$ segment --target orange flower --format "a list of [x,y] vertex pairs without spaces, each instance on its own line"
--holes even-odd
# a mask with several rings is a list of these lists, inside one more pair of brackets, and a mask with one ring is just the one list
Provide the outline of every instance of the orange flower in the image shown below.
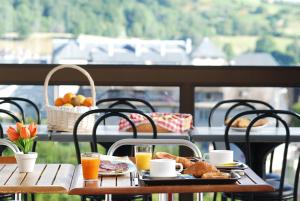
[[36,136],[37,132],[37,128],[35,124],[33,123],[31,123],[28,127],[30,134],[30,138],[32,138]]
[[24,125],[22,122],[17,122],[16,124],[17,132],[20,133],[21,128],[25,126]]
[[11,141],[15,141],[19,139],[20,135],[19,134],[13,127],[9,127],[7,130],[8,137]]
[[21,126],[20,133],[21,138],[25,139],[29,139],[30,137],[30,132],[28,128],[24,126],[22,128]]

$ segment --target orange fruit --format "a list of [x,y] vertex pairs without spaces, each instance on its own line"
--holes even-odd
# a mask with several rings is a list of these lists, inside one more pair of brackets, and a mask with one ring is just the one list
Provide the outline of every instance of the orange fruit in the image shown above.
[[81,106],[86,98],[85,96],[79,94],[79,95],[76,96],[76,97],[80,102],[80,104]]
[[73,97],[71,100],[71,104],[75,107],[76,106],[80,106],[81,105],[80,102],[81,101],[79,97],[77,96]]
[[69,103],[66,103],[62,106],[67,107],[73,107],[73,105]]
[[71,103],[71,99],[75,96],[75,94],[68,92],[70,93],[66,93],[63,98],[64,103]]
[[92,97],[87,97],[84,101],[82,105],[87,107],[91,107],[93,105],[93,101]]
[[64,103],[63,98],[57,98],[55,101],[55,106],[62,106]]

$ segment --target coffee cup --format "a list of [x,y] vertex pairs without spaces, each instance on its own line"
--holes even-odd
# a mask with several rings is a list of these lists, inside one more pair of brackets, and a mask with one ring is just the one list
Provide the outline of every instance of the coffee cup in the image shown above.
[[[176,163],[176,161],[171,159],[154,159],[150,161],[150,177],[176,177],[178,173],[180,173],[183,169],[183,165],[180,163]],[[178,166],[181,168],[178,170],[176,170],[176,166]]]
[[219,165],[227,163],[232,163],[233,161],[233,151],[231,150],[213,150],[208,153],[205,153],[204,155],[204,159],[213,165]]

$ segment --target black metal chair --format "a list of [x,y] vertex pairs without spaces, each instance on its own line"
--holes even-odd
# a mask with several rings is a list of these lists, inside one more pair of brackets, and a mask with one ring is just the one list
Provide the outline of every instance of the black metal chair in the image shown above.
[[[96,103],[97,106],[99,106],[103,104],[108,103],[109,104],[107,108],[116,108],[114,107],[123,105],[128,107],[132,109],[138,109],[138,107],[136,104],[141,104],[141,105],[145,107],[151,112],[155,112],[155,110],[153,106],[147,101],[143,100],[144,99],[132,98],[123,97],[121,98],[110,98],[98,100]],[[137,103],[135,104],[133,103]]]
[[[227,109],[225,113],[223,122],[225,123],[225,121],[229,118],[230,114],[234,112],[236,109],[244,107],[244,108],[252,110],[256,110],[256,106],[260,105],[272,110],[275,109],[270,104],[263,101],[251,99],[230,99],[228,100],[224,100],[219,102],[215,105],[213,107],[210,111],[208,119],[208,126],[212,128],[213,117],[217,109],[219,109],[221,106],[231,104],[231,106]],[[279,175],[273,173],[273,168],[272,170],[273,164],[274,153],[273,151],[270,155],[270,159],[269,174],[266,175],[267,178],[272,178],[279,179]],[[217,149],[217,143],[213,142],[212,142],[214,150],[215,149]],[[215,192],[213,200],[216,201],[216,197],[217,195]],[[278,121],[276,121],[276,126],[278,126]]]
[[[10,104],[15,106],[18,110],[18,113],[19,111],[23,123],[31,123],[27,121],[28,119],[26,118],[27,116],[24,110],[25,107],[27,107],[27,105],[33,108],[35,115],[35,121],[37,124],[41,124],[41,120],[40,113],[38,106],[32,101],[28,99],[24,98],[16,97],[0,97],[0,105],[3,104]],[[37,141],[34,141],[32,149],[32,151],[36,152]],[[31,194],[31,200],[34,201],[35,199],[35,198],[34,194]],[[28,104],[22,107],[22,102],[23,103]],[[25,200],[27,200],[27,195],[25,195]],[[21,104],[19,104],[20,102]]]
[[[156,139],[157,137],[157,129],[155,124],[151,117],[150,117],[141,111],[140,110],[130,109],[117,109],[113,108],[111,109],[97,109],[89,111],[83,114],[79,117],[75,123],[73,132],[74,142],[78,164],[82,163],[81,162],[81,158],[80,153],[81,153],[79,144],[77,132],[78,126],[80,123],[86,116],[96,114],[102,114],[100,113],[104,114],[98,118],[93,126],[91,144],[91,151],[96,152],[98,152],[97,145],[99,141],[97,138],[97,130],[99,125],[106,119],[110,117],[115,117],[115,116],[126,119],[130,124],[132,128],[133,138],[137,138],[137,130],[135,124],[129,119],[127,115],[124,114],[129,113],[136,113],[141,115],[147,118],[151,125],[153,129],[153,138]],[[152,196],[148,195],[139,195],[135,196],[131,195],[119,195],[117,196],[113,196],[113,200],[131,200],[139,198],[144,198],[142,199],[147,200]],[[83,195],[82,200],[86,200],[86,198],[89,198],[93,200],[100,200],[104,198],[103,196],[84,196]],[[133,152],[132,146],[130,146],[130,148],[124,146],[126,149],[125,155],[129,155],[133,156]],[[131,152],[128,152],[128,150],[132,150]]]
[[[251,110],[256,110],[256,106],[258,105],[266,107],[267,109],[274,110],[273,106],[272,106],[268,103],[263,101],[250,99],[232,99],[228,100],[224,100],[217,103],[211,110],[209,114],[208,121],[208,126],[211,127],[212,125],[212,119],[214,114],[217,109],[223,105],[228,104],[232,104],[226,111],[224,117],[224,122],[228,119],[231,113],[235,111],[235,109],[243,107],[245,107]],[[277,174],[273,174],[273,168],[272,170],[273,164],[274,152],[271,152],[270,155],[270,161],[269,172],[266,176],[266,178],[274,178],[279,179],[279,177]],[[278,120],[276,120],[276,127],[280,126],[279,125]],[[213,142],[214,149],[216,149],[216,143]]]
[[[16,122],[21,122],[19,118],[13,113],[7,110],[1,109],[0,110],[0,114],[4,114],[10,117]],[[0,200],[13,200],[15,195],[13,194],[0,194]],[[0,121],[0,137],[3,138],[4,138],[3,127]],[[2,146],[0,146],[0,155],[2,155],[2,152],[8,147]]]
[[[145,106],[145,112],[155,112],[155,110],[154,108],[149,102],[142,99],[126,97],[123,97],[119,98],[110,98],[98,100],[96,103],[96,104],[100,109],[103,105],[105,107],[102,109],[122,108],[121,107],[125,109],[125,108],[132,109],[137,109],[141,110],[143,105],[144,108]],[[113,143],[101,143],[102,147],[103,146],[107,151]],[[124,147],[118,150],[117,150],[116,154],[119,154],[121,149],[122,150],[125,151],[124,148]],[[106,123],[105,118],[103,122],[104,124]]]
[[29,105],[34,109],[36,117],[35,121],[38,125],[39,124],[41,123],[40,112],[38,107],[34,102],[30,100],[25,98],[15,97],[0,97],[0,105],[6,103],[11,104],[17,107],[20,113],[22,121],[25,123],[30,123],[26,121],[26,115],[23,108],[19,103],[19,102],[24,103],[24,102]]
[[[242,112],[238,114],[231,119],[226,127],[224,137],[225,141],[226,149],[230,149],[230,144],[229,131],[231,126],[236,119],[243,116],[252,115],[257,115],[250,123],[246,130],[245,137],[245,150],[246,162],[251,168],[253,163],[254,159],[251,152],[251,147],[250,132],[256,122],[261,119],[266,118],[274,118],[284,126],[286,134],[284,142],[283,141],[284,147],[283,159],[282,163],[280,179],[279,180],[273,179],[266,179],[266,181],[275,188],[275,192],[257,193],[235,193],[231,195],[232,200],[238,199],[241,200],[253,200],[257,201],[274,200],[287,200],[292,199],[295,201],[297,201],[297,194],[299,178],[300,164],[300,156],[298,159],[298,163],[295,174],[295,178],[293,186],[285,184],[285,177],[287,161],[287,157],[290,140],[290,132],[289,127],[286,121],[282,119],[280,115],[289,115],[296,118],[296,119],[300,120],[300,115],[296,113],[290,111],[280,110],[256,110],[252,111],[248,111]],[[229,195],[223,194],[223,199]]]

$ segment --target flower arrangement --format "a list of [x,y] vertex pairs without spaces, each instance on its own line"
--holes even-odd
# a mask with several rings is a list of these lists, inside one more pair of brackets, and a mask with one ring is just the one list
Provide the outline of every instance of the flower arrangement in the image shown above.
[[16,129],[10,126],[7,130],[8,138],[11,141],[16,144],[19,148],[24,154],[28,154],[31,150],[32,148],[33,142],[37,134],[37,128],[35,124],[33,123],[29,124],[31,125],[26,126],[22,123],[21,122],[17,122],[16,125]]

